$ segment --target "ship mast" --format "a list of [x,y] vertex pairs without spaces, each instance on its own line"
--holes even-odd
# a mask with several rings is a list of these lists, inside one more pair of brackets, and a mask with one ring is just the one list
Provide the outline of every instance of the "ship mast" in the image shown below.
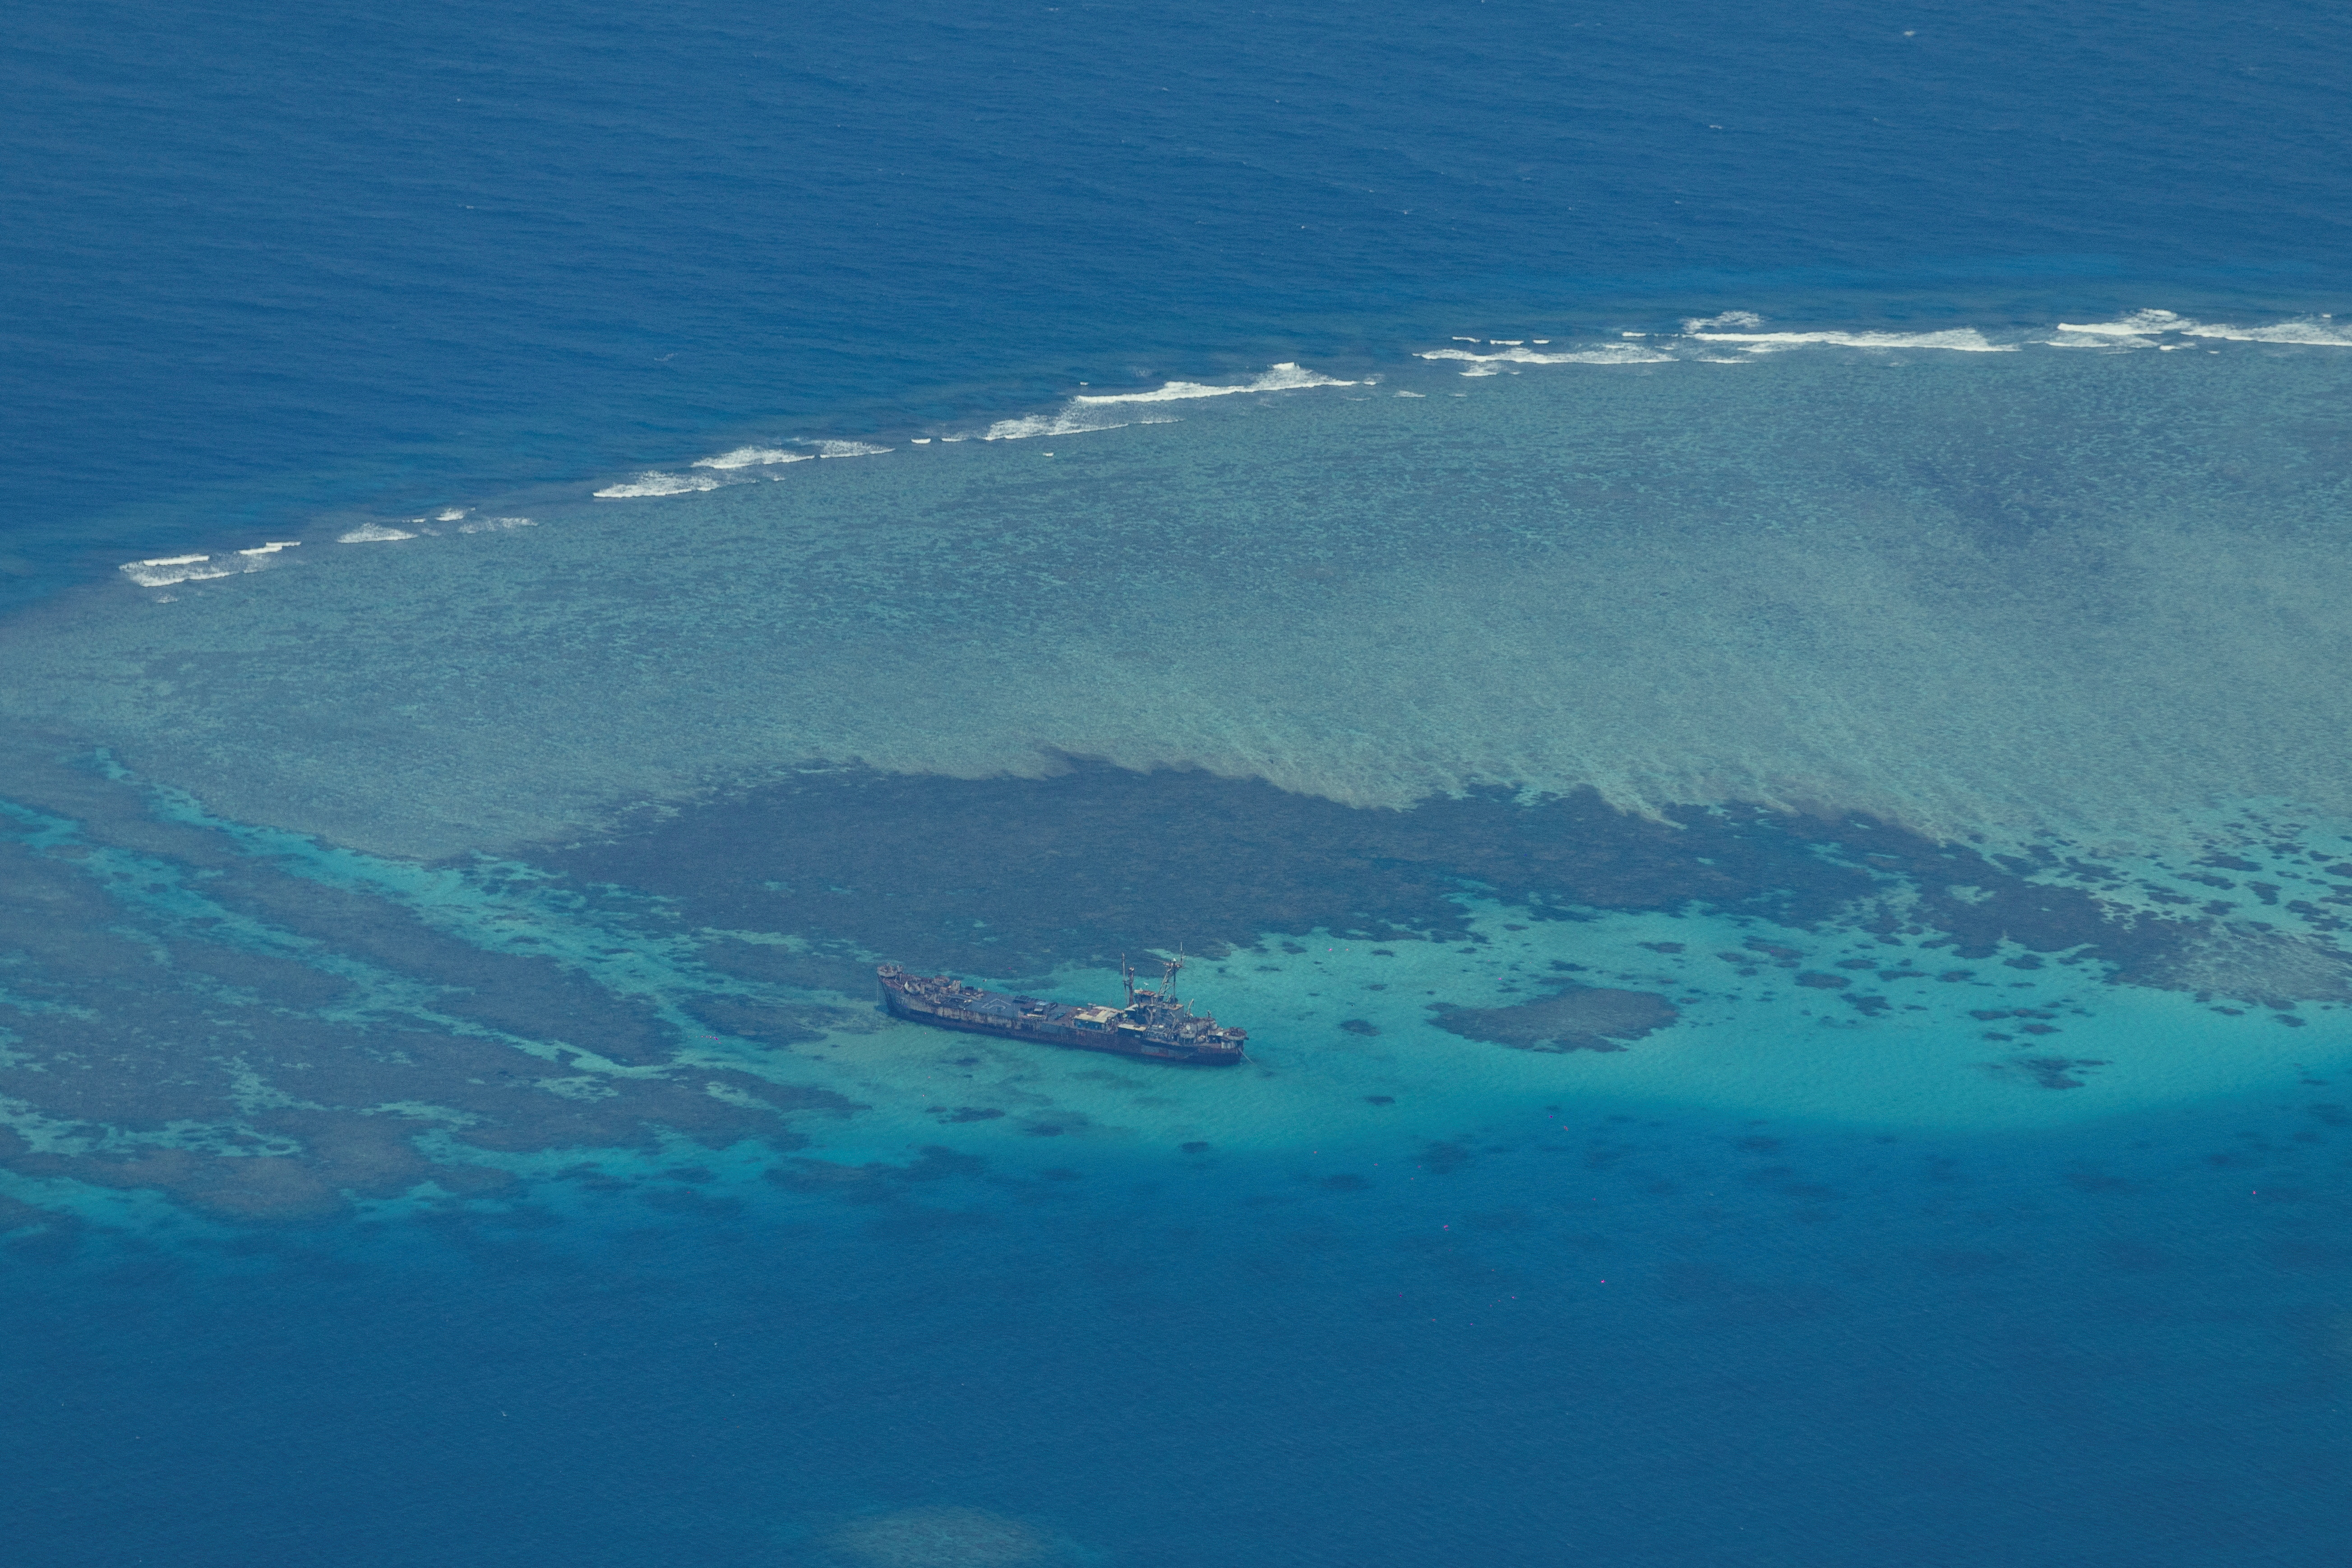
[[[1155,997],[1158,1002],[1170,1005],[1176,1005],[1173,984],[1176,976],[1185,966],[1181,945],[1178,956],[1165,961],[1161,980],[1157,992],[1147,990],[1143,994]],[[1121,971],[1127,996],[1127,1005],[1130,1009],[1136,1005],[1137,989],[1135,984],[1136,971],[1126,956],[1121,954]]]

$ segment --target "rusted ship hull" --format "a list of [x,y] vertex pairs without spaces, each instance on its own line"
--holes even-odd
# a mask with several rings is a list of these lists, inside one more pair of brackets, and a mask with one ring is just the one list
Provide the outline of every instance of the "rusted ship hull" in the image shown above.
[[1213,1019],[1184,1018],[1173,1027],[1131,1004],[1129,1009],[1070,1005],[1006,995],[961,984],[944,976],[914,976],[885,964],[877,972],[886,1007],[893,1016],[918,1023],[998,1037],[1096,1051],[1174,1065],[1231,1066],[1243,1060],[1244,1031],[1217,1027]]

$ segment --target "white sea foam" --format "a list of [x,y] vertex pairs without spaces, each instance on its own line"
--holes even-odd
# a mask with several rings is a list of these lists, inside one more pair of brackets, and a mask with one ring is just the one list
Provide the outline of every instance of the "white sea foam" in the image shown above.
[[667,473],[656,470],[646,472],[630,480],[623,481],[593,492],[596,499],[610,500],[665,497],[710,490],[719,488],[720,481],[709,476]]
[[2178,330],[2185,324],[2193,325],[2173,312],[2165,310],[2144,310],[2113,321],[2092,323],[2058,323],[2059,332],[2084,336],[2114,338],[2140,337]]
[[1710,317],[1685,319],[1682,323],[1685,332],[1693,334],[1737,329],[1751,332],[1764,326],[1765,318],[1756,312],[1741,310],[1730,310]]
[[2177,346],[2161,344],[2154,338],[2130,333],[2062,326],[2054,337],[2035,340],[2040,345],[2063,349],[2104,351],[2111,353]]
[[299,546],[300,541],[269,542],[224,556],[194,553],[164,558],[152,558],[123,564],[118,569],[132,582],[146,587],[163,587],[181,583],[212,580],[265,569],[278,552]]
[[407,540],[416,537],[415,533],[382,524],[370,523],[339,535],[338,542],[348,544],[355,543]]
[[2121,346],[2158,346],[2154,340],[2167,333],[2202,339],[2311,346],[2352,347],[2352,327],[2325,315],[2254,327],[2201,322],[2169,310],[2147,310],[2108,322],[2059,324],[2060,340],[2052,340],[2053,346],[2084,346],[2086,342],[2104,342]]
[[434,515],[432,521],[445,522],[458,522],[470,514],[472,508],[446,508]]
[[[1588,349],[1544,353],[1522,346],[1512,346],[1500,353],[1481,354],[1468,350],[1450,349],[1420,352],[1416,357],[1433,361],[1469,362],[1485,367],[1500,363],[1529,364],[1560,364],[1565,363],[1615,364],[1650,363],[1671,361],[1675,356],[1642,345],[1621,343],[1597,345]],[[1466,374],[1496,374],[1491,368],[1463,372]]]
[[1923,332],[1898,332],[1883,331],[1781,332],[1732,332],[1696,330],[1687,335],[1696,341],[1735,345],[1749,353],[1768,353],[1805,346],[1834,346],[1879,349],[1924,349],[1979,353],[2018,352],[2019,344],[1994,343],[1973,327]]
[[807,442],[814,448],[816,456],[823,458],[837,458],[887,454],[892,448],[858,441],[824,439]]
[[1242,394],[1359,384],[1355,382],[1331,377],[1287,362],[1274,365],[1259,376],[1241,384],[1215,384],[1172,381],[1155,390],[1137,393],[1077,395],[1071,400],[1074,405],[1095,405],[1151,403],[1187,400]]
[[2188,336],[2234,341],[2315,346],[2352,347],[2352,328],[2323,317],[2263,327],[2251,328],[2198,323],[2179,329]]
[[2152,310],[2139,311],[2112,321],[2085,323],[2060,323],[2054,337],[2036,341],[2048,347],[2121,352],[2179,346],[2160,343],[2160,337],[2197,324],[2171,311]]
[[157,558],[124,563],[118,569],[133,582],[142,586],[160,587],[188,581],[201,581],[232,574],[241,568],[215,563],[208,554],[189,554],[175,557]]
[[1106,414],[1073,409],[1065,410],[994,422],[982,434],[981,439],[991,441],[1023,439],[1041,436],[1063,436],[1092,433],[1125,427],[1134,423],[1174,423],[1170,416],[1123,418]]
[[462,524],[458,531],[463,534],[509,531],[519,528],[534,526],[534,520],[525,517],[497,517],[478,520]]
[[814,460],[817,454],[787,450],[780,447],[747,446],[696,460],[691,466],[696,468],[730,470],[751,467]]

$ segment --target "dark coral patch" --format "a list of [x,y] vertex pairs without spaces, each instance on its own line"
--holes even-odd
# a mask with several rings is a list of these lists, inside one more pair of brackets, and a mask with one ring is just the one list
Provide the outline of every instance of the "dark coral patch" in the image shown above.
[[2007,1062],[1982,1064],[1988,1071],[1998,1077],[2022,1077],[2040,1088],[2050,1089],[2074,1089],[2086,1086],[2081,1073],[2109,1065],[2108,1060],[2098,1058],[2068,1058],[2058,1057],[2015,1058]]
[[[576,1148],[655,1149],[673,1135],[712,1149],[756,1138],[785,1150],[803,1142],[786,1121],[793,1112],[845,1113],[851,1103],[820,1089],[782,1087],[736,1070],[677,1061],[685,1039],[644,999],[613,993],[551,958],[483,949],[441,931],[394,902],[293,875],[280,863],[244,853],[228,836],[152,818],[139,791],[22,752],[0,760],[9,787],[73,824],[45,841],[0,841],[0,950],[9,963],[11,1049],[0,1063],[0,1091],[45,1119],[140,1135],[82,1153],[39,1148],[0,1135],[0,1166],[109,1188],[158,1190],[216,1214],[252,1220],[300,1221],[342,1214],[353,1198],[394,1197],[426,1188],[462,1197],[507,1191],[514,1178],[475,1157]],[[429,1156],[418,1141],[428,1131],[441,1142]],[[135,883],[108,869],[137,866]]]
[[68,1216],[4,1195],[0,1195],[0,1236],[21,1229],[68,1223]]
[[1432,1004],[1435,1026],[1454,1035],[1528,1050],[1563,1053],[1583,1050],[1608,1052],[1625,1049],[1625,1045],[1673,1022],[1679,1015],[1665,999],[1654,994],[1602,987],[1577,987],[1516,1005],[1493,1008],[1467,1008],[1446,1004]]
[[733,997],[706,996],[698,999],[690,1007],[692,1016],[721,1034],[777,1047],[812,1042],[823,1037],[825,1026],[844,1017],[836,1009],[803,1005],[781,1005],[771,1003],[752,1003]]
[[[1195,952],[1256,949],[1265,937],[1334,931],[1381,943],[1406,936],[1463,942],[1473,934],[1458,895],[1466,879],[1545,915],[1574,906],[1666,910],[1696,901],[1803,923],[1832,918],[1874,883],[1774,829],[1706,812],[1677,826],[1624,815],[1587,794],[1528,806],[1504,791],[1429,801],[1410,811],[1360,810],[1257,783],[1186,772],[1139,773],[1088,763],[1048,779],[956,780],[825,769],[747,793],[653,812],[608,837],[532,850],[530,858],[592,884],[620,884],[672,898],[697,927],[814,934],[914,964],[996,974],[1029,974],[1187,942]],[[711,954],[732,970],[782,979],[779,964],[821,965],[824,942],[815,956],[737,943]]]

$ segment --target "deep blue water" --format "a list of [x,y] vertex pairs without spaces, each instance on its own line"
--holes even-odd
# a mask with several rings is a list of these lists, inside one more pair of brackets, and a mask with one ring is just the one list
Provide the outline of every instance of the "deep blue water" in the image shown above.
[[854,427],[943,409],[1019,406],[1067,385],[1347,348],[1387,353],[1413,332],[1509,331],[1530,317],[1638,325],[1732,305],[1846,321],[1885,315],[1991,318],[2220,301],[2326,310],[2346,289],[2345,132],[2333,90],[2348,23],[2329,5],[1801,5],[1551,6],[1484,2],[1332,13],[1310,6],[889,6],[828,15],[723,4],[675,8],[413,6],[388,17],[337,8],[85,6],[29,18],[5,66],[9,225],[0,242],[10,546],[37,583],[83,549],[156,553],[226,520],[277,521],[331,501],[421,506],[670,458],[719,428],[772,417]]
[[[2326,737],[2290,732],[2341,651],[2342,369],[2351,347],[2187,337],[2109,380],[1962,355],[1950,392],[1878,397],[1866,374],[1746,385],[1699,414],[1692,383],[1605,410],[1611,445],[1569,480],[1507,452],[1604,416],[1463,382],[1458,429],[1370,425],[1372,385],[1455,385],[1443,345],[1469,336],[1624,343],[1727,310],[1787,328],[1978,329],[2055,363],[2057,323],[2147,310],[2235,323],[2305,322],[2352,307],[2351,22],[2338,6],[53,7],[0,61],[0,1432],[14,1560],[44,1567],[601,1563],[984,1568],[971,1542],[891,1558],[853,1528],[913,1509],[984,1510],[1034,1532],[1020,1562],[1423,1567],[1592,1562],[1633,1568],[2321,1568],[2344,1559],[2352,1388],[2352,1068],[2335,910],[2352,874],[2325,795]],[[1979,657],[2060,647],[2014,695],[2019,727],[2172,712],[2133,769],[2106,734],[2016,792],[2121,822],[2204,725],[2232,770],[2193,803],[2270,814],[2156,887],[2157,913],[2258,921],[2163,952],[2116,913],[2098,945],[2045,904],[2120,879],[2080,837],[2037,866],[1990,839],[1933,919],[1850,878],[1921,878],[1926,838],[1845,840],[1780,860],[1732,891],[1601,829],[1576,873],[1465,827],[1368,849],[1245,796],[1183,805],[1234,833],[1188,862],[1156,829],[1174,796],[1092,816],[1016,789],[984,854],[901,878],[872,847],[949,818],[947,795],[872,816],[722,816],[723,832],[604,862],[575,844],[522,844],[445,802],[677,804],[606,781],[648,751],[716,760],[769,704],[803,748],[919,776],[961,763],[942,721],[885,757],[838,666],[1050,688],[1022,744],[1171,761],[1061,740],[1048,709],[1097,691],[959,618],[892,601],[882,564],[974,583],[1010,558],[1068,584],[1100,546],[1104,600],[1261,572],[1299,605],[1383,552],[1458,569],[1458,624],[1493,546],[1362,453],[1465,475],[1464,519],[1525,521],[1569,496],[1665,542],[1610,581],[1695,600],[1767,555],[1744,546],[1668,581],[1710,528],[1814,528],[1706,627],[1872,686],[1866,645],[1782,629],[1925,537],[1918,505],[1962,538],[1916,570],[1952,591],[1832,744],[1857,777],[1985,748],[1922,739],[1964,704],[1917,674],[1980,622]],[[842,977],[876,955],[1098,994],[1119,946],[1178,905],[1231,944],[1232,970],[1196,977],[1220,1012],[1251,1024],[1271,1076],[1236,1083],[1090,1076],[1051,1062],[955,1093],[937,1043],[873,1032]],[[342,529],[436,508],[535,512],[570,552],[244,600],[160,646],[121,563],[281,535],[316,560]],[[903,442],[1018,416],[1089,387],[1239,380],[1286,361],[1365,384],[1326,481],[1301,425],[1239,398],[1027,479],[1034,442],[958,448],[963,492]],[[1505,1053],[1413,1020],[1518,984],[1490,956],[1532,923],[1529,965],[1667,993],[1710,1033],[1572,1055]],[[673,1073],[688,1099],[564,1131],[490,1098],[531,1057],[570,1064],[545,1102],[604,1112],[681,1040],[866,1109],[797,1109],[790,1138],[698,1121],[703,1058]],[[591,488],[748,441],[866,437],[899,446],[633,513]],[[1357,730],[1343,710],[1268,723],[1208,759],[1319,799]],[[1323,690],[1377,663],[1242,637],[1170,691]],[[1382,700],[1409,734],[1533,755],[1474,709],[1490,667],[1431,671],[1429,712]],[[1409,989],[1347,969],[1343,1007],[1307,970],[1318,932],[1398,930]],[[1138,869],[1062,900],[989,868],[1059,845]],[[2176,702],[2178,673],[2099,650],[2202,647],[2224,600],[2229,690]],[[275,726],[261,668],[335,672],[325,718]],[[1916,1028],[1889,996],[1983,939]],[[208,1073],[257,1131],[201,1123],[173,1096]],[[252,1154],[326,1173],[265,1193],[217,1175]],[[439,1074],[413,1099],[328,1070]]]
[[[17,1379],[8,1461],[40,1562],[774,1563],[856,1510],[949,1501],[1038,1521],[1104,1562],[1412,1563],[1447,1555],[1514,1563],[2326,1563],[2341,1531],[2345,1338],[2341,1161],[2265,1200],[2178,1123],[2049,1145],[1826,1135],[1622,1118],[1542,1131],[1470,1170],[1334,1195],[1304,1158],[1139,1185],[1097,1165],[1085,1179],[975,1190],[950,1174],[912,1201],[840,1216],[674,1200],[541,1228],[463,1223],[435,1237],[294,1238],[190,1264],[149,1255],[62,1276],[21,1257],[14,1344],[42,1370]],[[2238,1104],[2222,1127],[2284,1142],[2311,1119]]]

